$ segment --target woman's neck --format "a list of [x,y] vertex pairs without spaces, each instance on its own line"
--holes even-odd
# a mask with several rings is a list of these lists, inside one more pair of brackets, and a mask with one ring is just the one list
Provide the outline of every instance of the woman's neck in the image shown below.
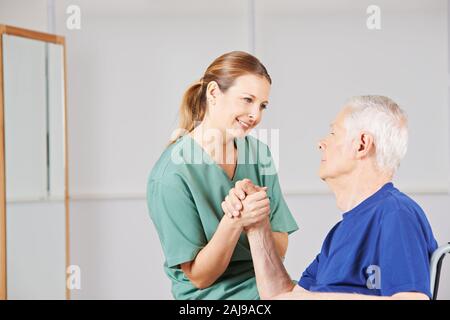
[[235,164],[237,156],[236,155],[236,150],[233,137],[228,135],[222,130],[214,127],[203,121],[189,134],[208,154],[216,163],[221,164]]

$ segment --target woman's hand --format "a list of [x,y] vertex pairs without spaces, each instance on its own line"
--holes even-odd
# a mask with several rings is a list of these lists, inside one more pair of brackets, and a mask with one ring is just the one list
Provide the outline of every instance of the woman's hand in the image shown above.
[[244,179],[237,182],[236,183],[234,188],[230,189],[229,194],[225,198],[225,199],[222,203],[222,208],[225,214],[231,218],[239,216],[242,209],[242,202],[246,197],[248,195],[252,194],[261,190],[265,190],[268,188],[264,187],[264,188],[254,185],[250,179]]
[[230,218],[236,217],[240,215],[240,211],[242,210],[242,202],[246,197],[247,195],[252,194],[258,191],[249,178],[243,180],[237,181],[234,188],[230,189],[229,194],[225,198],[225,199],[222,203],[222,208],[224,213]]
[[270,210],[270,202],[266,194],[267,187],[263,187],[255,186],[249,179],[245,179],[236,183],[235,188],[231,189],[228,195],[222,203],[222,208],[226,216],[231,219],[235,225],[244,229],[244,230],[250,226],[259,223],[269,216]]

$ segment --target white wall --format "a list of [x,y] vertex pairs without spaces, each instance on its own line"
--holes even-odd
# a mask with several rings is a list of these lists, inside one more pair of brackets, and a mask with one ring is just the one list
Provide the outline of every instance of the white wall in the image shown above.
[[[426,1],[422,0],[404,1],[379,0],[374,3],[370,0],[349,1],[345,0],[304,0],[300,1],[284,0],[256,0],[256,52],[266,65],[274,80],[267,115],[260,126],[270,128],[280,128],[280,176],[284,181],[285,191],[315,192],[327,190],[317,177],[315,169],[320,156],[317,151],[317,140],[328,132],[328,127],[337,112],[349,96],[364,94],[381,94],[389,96],[402,106],[409,115],[410,140],[407,154],[396,177],[397,184],[405,191],[448,191],[448,153],[447,42],[447,23],[446,0]],[[381,30],[369,30],[366,26],[366,8],[372,4],[379,5],[381,12]],[[428,168],[423,171],[416,168]],[[287,156],[293,152],[295,156]]]
[[14,300],[21,299],[55,299],[64,300],[66,296],[65,279],[66,259],[65,206],[64,201],[54,201],[42,202],[29,201],[31,202],[8,203],[6,208],[7,214],[7,294],[8,299]]
[[47,31],[47,17],[48,17],[46,8],[47,4],[47,0],[7,0],[0,0],[0,23],[3,24],[10,25],[43,32]]
[[[248,48],[246,6],[242,1],[232,1],[228,10],[220,4],[183,7],[188,12],[183,15],[180,6],[168,7],[151,2],[134,0],[126,3],[98,1],[58,1],[56,8],[56,32],[67,36],[69,76],[69,157],[71,194],[76,197],[71,203],[71,261],[81,267],[82,277],[81,290],[71,292],[74,299],[130,298],[143,299],[171,299],[169,282],[162,270],[163,258],[158,237],[148,217],[145,199],[139,197],[144,193],[146,174],[155,160],[145,148],[161,149],[169,133],[176,124],[176,112],[180,97],[187,83],[196,79],[212,58],[227,50]],[[301,228],[291,238],[286,263],[288,270],[293,278],[297,278],[318,251],[325,234],[340,217],[330,194],[305,195],[287,195],[287,201]],[[425,208],[439,243],[450,241],[450,196],[441,194],[412,195]],[[82,29],[69,31],[65,27],[65,9],[68,4],[80,4],[82,11]],[[445,261],[439,297],[450,299],[450,264]],[[16,8],[25,4],[19,0],[14,11],[18,22],[23,21],[22,10]],[[152,92],[152,86],[163,84],[165,89]],[[41,13],[47,10],[43,3],[36,11]],[[283,75],[283,70],[272,69],[271,73]],[[220,19],[214,15],[223,8]],[[156,136],[159,142],[149,143]],[[157,129],[161,123],[164,130]],[[5,0],[0,0],[0,7]]]

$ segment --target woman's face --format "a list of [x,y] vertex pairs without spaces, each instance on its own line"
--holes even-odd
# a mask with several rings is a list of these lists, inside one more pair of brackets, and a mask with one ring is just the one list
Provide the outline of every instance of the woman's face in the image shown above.
[[223,134],[227,134],[229,138],[240,138],[245,136],[255,127],[259,124],[262,118],[262,114],[267,105],[271,86],[268,80],[263,76],[249,74],[238,77],[230,88],[224,93],[218,88],[217,83],[213,82],[208,85],[207,93],[208,105],[208,119],[210,122],[210,126],[220,130]]

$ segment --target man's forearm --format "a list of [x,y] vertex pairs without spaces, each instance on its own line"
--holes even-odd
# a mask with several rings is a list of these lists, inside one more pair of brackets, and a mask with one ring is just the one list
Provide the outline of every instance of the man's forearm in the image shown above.
[[251,250],[259,294],[262,299],[269,299],[277,295],[284,293],[289,292],[293,289],[294,285],[287,272],[277,251],[269,220],[268,219],[257,226],[256,226],[248,230],[247,234]]
[[271,298],[278,300],[427,300],[429,299],[425,294],[417,292],[400,292],[391,296],[381,296],[350,293],[326,292],[312,292],[305,289],[297,285],[291,292],[280,294]]
[[272,299],[279,300],[391,300],[394,298],[387,296],[377,296],[358,294],[344,293],[322,292],[298,291],[293,290],[293,291],[272,297]]

